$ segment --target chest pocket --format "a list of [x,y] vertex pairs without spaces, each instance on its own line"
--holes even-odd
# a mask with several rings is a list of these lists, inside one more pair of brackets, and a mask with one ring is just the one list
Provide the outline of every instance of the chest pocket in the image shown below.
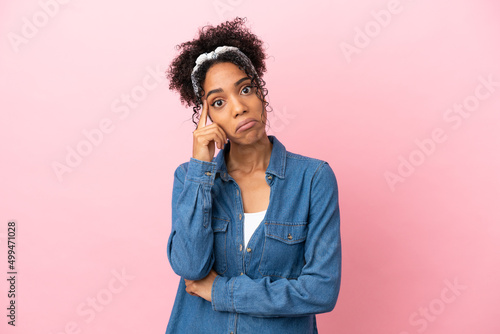
[[259,266],[259,272],[265,276],[274,276],[288,278],[297,278],[300,274],[305,263],[304,256],[304,247],[307,234],[307,224],[303,222],[294,223],[290,222],[285,222],[265,221],[265,239],[261,259]]
[[227,237],[228,231],[227,231],[229,220],[225,218],[212,217],[212,228],[214,236],[214,256],[215,254],[214,270],[219,274],[223,274],[227,269]]

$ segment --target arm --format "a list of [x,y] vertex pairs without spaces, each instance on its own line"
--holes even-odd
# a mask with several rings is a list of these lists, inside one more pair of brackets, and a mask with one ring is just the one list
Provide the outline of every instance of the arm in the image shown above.
[[295,280],[281,279],[271,282],[269,277],[252,279],[246,275],[231,277],[216,276],[211,291],[212,306],[214,310],[241,313],[262,317],[293,316],[301,316],[332,311],[336,303],[340,287],[341,265],[340,221],[337,182],[333,171],[326,161],[318,167],[312,182],[308,232],[305,244],[305,264],[299,277]]
[[192,280],[197,280],[207,276],[214,263],[213,248],[213,233],[211,225],[211,210],[212,204],[211,191],[214,181],[216,170],[216,163],[190,158],[187,173],[181,165],[175,170],[172,198],[172,229],[168,240],[167,253],[170,264],[174,272],[180,276]]

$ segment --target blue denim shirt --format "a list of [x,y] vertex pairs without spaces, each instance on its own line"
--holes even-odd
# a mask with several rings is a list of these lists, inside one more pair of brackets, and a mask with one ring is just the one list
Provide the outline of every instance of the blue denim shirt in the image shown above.
[[[209,333],[246,334],[317,333],[315,314],[331,311],[335,307],[340,288],[341,268],[341,250],[338,190],[336,178],[329,164],[325,161],[288,152],[283,144],[274,136],[267,135],[273,145],[269,164],[266,170],[266,180],[270,187],[270,199],[265,217],[253,234],[246,248],[244,248],[244,213],[241,192],[237,183],[227,172],[224,153],[230,149],[229,141],[210,163],[193,158],[177,167],[175,172],[172,199],[172,229],[168,240],[167,255],[173,271],[181,277],[166,333]],[[211,301],[186,293],[184,278],[196,281],[207,276],[212,268],[218,273],[212,286]]]

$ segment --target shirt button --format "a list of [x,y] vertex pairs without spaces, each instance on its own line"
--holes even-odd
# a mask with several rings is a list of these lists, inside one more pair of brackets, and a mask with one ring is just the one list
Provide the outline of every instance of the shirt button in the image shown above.
[[240,275],[243,275],[245,273],[241,272]]
[[239,245],[239,250],[242,251],[242,244]]
[[247,252],[251,252],[251,248],[247,248]]
[[289,233],[287,237],[290,241],[292,238],[293,238],[291,234]]
[[240,212],[239,217],[240,221],[242,216]]
[[239,190],[237,188],[236,193],[238,197],[239,194]]
[[208,171],[204,173],[206,174],[204,175],[208,175],[209,176],[213,174],[209,171]]
[[272,176],[270,175],[267,176],[268,179],[272,179]]

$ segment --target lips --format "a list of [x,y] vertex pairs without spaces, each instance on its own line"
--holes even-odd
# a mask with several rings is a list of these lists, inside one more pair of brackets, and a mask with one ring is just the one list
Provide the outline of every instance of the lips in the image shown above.
[[238,132],[240,128],[241,128],[249,123],[253,122],[257,122],[256,121],[255,119],[246,119],[244,120],[237,125],[235,133],[236,132]]

